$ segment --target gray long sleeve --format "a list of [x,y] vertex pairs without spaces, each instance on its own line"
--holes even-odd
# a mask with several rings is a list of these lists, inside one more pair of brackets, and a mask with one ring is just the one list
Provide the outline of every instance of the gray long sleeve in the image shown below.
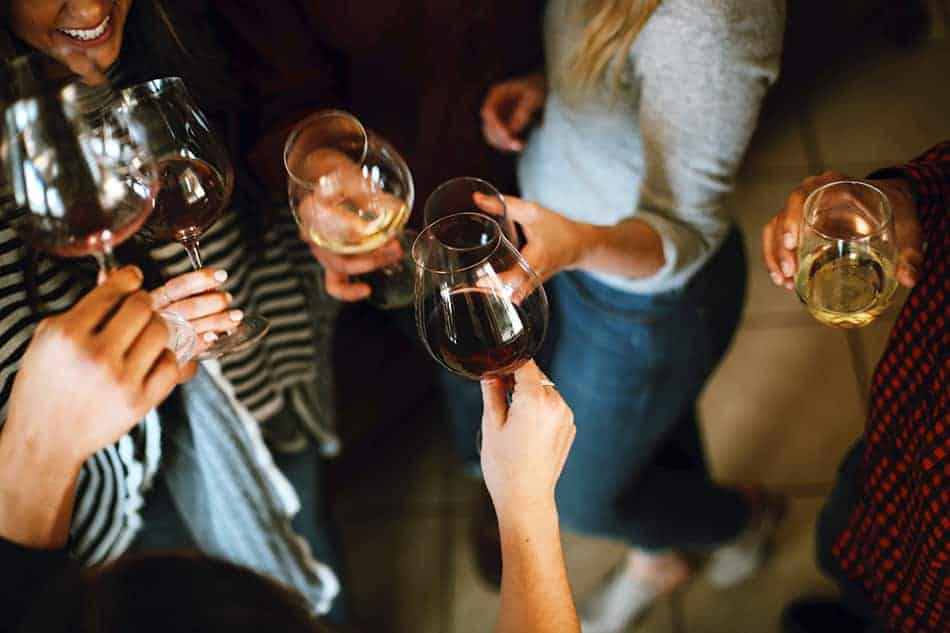
[[543,124],[533,133],[519,165],[523,195],[576,220],[608,226],[634,217],[651,225],[661,235],[666,263],[660,271],[645,279],[595,273],[603,282],[632,292],[655,293],[682,286],[707,261],[728,233],[732,220],[727,204],[735,176],[753,131],[765,93],[778,74],[784,18],[783,0],[664,0],[633,44],[618,94],[607,91],[577,99],[558,91],[559,76],[581,31],[570,0],[552,0],[546,19],[550,85],[554,86],[546,104]]

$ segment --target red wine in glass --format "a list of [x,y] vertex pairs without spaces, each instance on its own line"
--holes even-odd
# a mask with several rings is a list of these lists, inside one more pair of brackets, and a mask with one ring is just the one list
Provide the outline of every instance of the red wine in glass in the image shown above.
[[228,195],[225,179],[210,165],[202,160],[179,157],[174,157],[158,161],[159,188],[154,211],[142,234],[152,239],[183,242],[196,239],[215,222],[225,207]]
[[151,198],[136,207],[127,204],[106,213],[97,201],[77,202],[71,204],[65,216],[61,218],[45,215],[24,214],[15,221],[18,234],[25,241],[39,250],[61,257],[77,257],[94,256],[98,258],[105,253],[109,253],[113,246],[120,244],[137,232],[148,218],[152,207]]
[[536,354],[542,343],[544,331],[536,325],[537,318],[530,313],[541,308],[539,295],[529,296],[526,301],[516,304],[490,290],[475,288],[464,288],[450,293],[448,297],[432,303],[428,310],[429,315],[426,330],[428,347],[436,358],[452,371],[467,378],[479,380],[513,373]]

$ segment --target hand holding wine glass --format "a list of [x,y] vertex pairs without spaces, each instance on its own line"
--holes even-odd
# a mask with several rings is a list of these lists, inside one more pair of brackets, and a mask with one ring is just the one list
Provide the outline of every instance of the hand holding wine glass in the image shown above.
[[576,432],[573,413],[551,382],[533,361],[528,361],[514,373],[510,405],[507,399],[504,381],[492,380],[482,381],[483,403],[481,457],[482,471],[496,511],[502,520],[515,513],[528,514],[532,508],[553,504],[555,487],[566,460]]
[[[411,262],[406,257],[408,250],[403,230],[413,203],[414,188],[411,174],[401,155],[382,138],[366,130],[356,118],[345,112],[332,110],[318,112],[304,120],[291,132],[285,145],[284,162],[288,177],[288,197],[303,236],[312,246],[313,252],[326,269],[327,290],[341,300],[357,300],[365,297],[368,288],[370,301],[381,308],[401,307],[411,302]],[[347,275],[359,274],[365,285],[348,283]]]
[[[0,465],[18,470],[21,480],[25,473],[31,473],[31,486],[18,486],[5,491],[7,500],[21,489],[30,496],[60,488],[51,498],[72,499],[80,467],[89,456],[125,435],[150,410],[163,401],[177,384],[193,376],[196,362],[181,367],[166,346],[168,332],[164,320],[153,311],[149,295],[141,290],[142,274],[137,268],[127,266],[113,273],[69,310],[40,322],[23,356],[11,393],[8,413],[0,440]],[[29,504],[12,500],[10,508],[22,514],[0,512],[0,531],[6,538],[30,547],[62,547],[68,535],[69,523],[57,507],[45,507],[43,516],[31,516]],[[31,529],[35,524],[46,522],[47,528],[38,532]],[[60,515],[58,519],[47,521],[50,514]]]
[[545,336],[548,320],[548,302],[542,283],[511,243],[504,237],[498,224],[484,214],[460,213],[445,217],[428,226],[415,241],[412,252],[417,267],[416,296],[416,320],[420,335],[432,357],[449,370],[465,378],[480,380],[510,375],[537,353]]
[[[221,216],[227,208],[234,186],[233,167],[226,149],[219,141],[206,118],[194,102],[180,78],[165,78],[130,87],[121,92],[119,110],[136,124],[136,135],[148,144],[156,158],[154,170],[158,181],[154,213],[141,232],[145,237],[162,241],[179,241],[185,249],[195,271],[202,269],[200,238]],[[201,354],[201,358],[215,358],[243,350],[259,342],[269,329],[269,323],[262,316],[241,314],[241,324],[218,333],[218,338]]]
[[[805,200],[817,189],[828,184],[841,181],[861,182],[838,172],[829,171],[816,176],[805,178],[800,185],[790,193],[783,208],[762,230],[763,251],[766,267],[774,283],[794,290],[794,279],[798,269],[798,252]],[[916,212],[913,195],[907,182],[900,179],[864,181],[882,190],[893,209],[898,259],[895,275],[899,283],[908,288],[913,287],[917,279],[917,269],[922,261],[922,235]]]

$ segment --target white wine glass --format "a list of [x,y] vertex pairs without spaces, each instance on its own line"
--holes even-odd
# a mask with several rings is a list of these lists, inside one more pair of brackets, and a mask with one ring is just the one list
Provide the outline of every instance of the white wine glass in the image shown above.
[[798,296],[817,320],[825,324],[844,328],[865,326],[887,309],[897,287],[895,274],[897,256],[893,212],[890,202],[881,190],[868,183],[857,181],[841,181],[828,184],[812,192],[805,201],[798,252],[799,266],[795,285]]
[[[284,162],[288,177],[288,194],[290,206],[303,232],[312,243],[331,252],[346,255],[368,253],[396,238],[401,238],[414,201],[414,186],[411,173],[403,158],[385,139],[366,129],[356,117],[338,110],[316,112],[296,126],[287,139],[284,151]],[[403,238],[403,259],[391,266],[360,277],[372,287],[371,303],[383,309],[409,306],[413,299],[412,287],[413,269],[407,240]]]

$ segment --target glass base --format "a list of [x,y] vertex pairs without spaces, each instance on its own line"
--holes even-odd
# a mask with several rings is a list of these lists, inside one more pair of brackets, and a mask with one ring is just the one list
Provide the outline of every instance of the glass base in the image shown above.
[[217,359],[223,356],[247,350],[260,342],[270,329],[270,321],[255,315],[246,315],[240,325],[229,333],[225,334],[220,334],[218,339],[206,350],[198,355],[199,360]]
[[403,256],[399,261],[385,268],[358,276],[359,280],[369,284],[372,292],[368,300],[371,305],[382,310],[392,310],[404,308],[414,303],[415,281],[415,264],[411,255],[411,246],[418,233],[413,230],[406,230],[400,235],[399,240],[403,250]]

